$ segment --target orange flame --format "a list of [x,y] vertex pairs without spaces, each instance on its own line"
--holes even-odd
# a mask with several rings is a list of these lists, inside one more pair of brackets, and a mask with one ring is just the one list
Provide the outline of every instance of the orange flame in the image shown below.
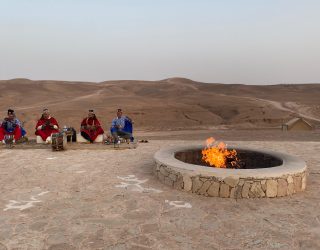
[[[202,150],[202,159],[212,167],[223,168],[231,167],[236,168],[238,165],[237,153],[236,150],[228,150],[226,144],[222,142],[217,143],[217,145],[213,145],[216,141],[213,137],[206,139],[206,144],[207,144],[206,148]],[[230,165],[227,164],[230,163]]]
[[211,137],[207,139],[206,142],[207,147],[211,145],[215,142],[215,139],[212,137]]

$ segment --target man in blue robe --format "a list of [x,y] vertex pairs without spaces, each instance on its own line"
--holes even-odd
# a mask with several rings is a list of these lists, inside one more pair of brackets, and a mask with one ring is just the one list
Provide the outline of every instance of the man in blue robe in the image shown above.
[[135,141],[132,135],[133,131],[133,125],[132,127],[133,121],[128,117],[123,115],[122,110],[123,109],[118,109],[117,112],[117,117],[112,120],[112,123],[110,131],[114,139],[114,143],[120,143],[119,138],[120,137],[124,138],[125,139],[130,139],[131,142]]

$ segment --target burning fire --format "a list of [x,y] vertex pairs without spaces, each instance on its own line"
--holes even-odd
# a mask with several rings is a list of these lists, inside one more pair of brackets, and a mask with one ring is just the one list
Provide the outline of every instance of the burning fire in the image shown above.
[[213,137],[206,139],[206,148],[202,150],[202,160],[209,164],[210,166],[220,168],[240,168],[239,161],[237,157],[237,151],[233,149],[234,150],[228,150],[225,143],[221,142],[217,142]]

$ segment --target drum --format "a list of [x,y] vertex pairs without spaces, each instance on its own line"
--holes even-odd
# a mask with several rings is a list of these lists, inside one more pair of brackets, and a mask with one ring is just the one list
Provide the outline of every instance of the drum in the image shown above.
[[66,149],[67,141],[67,139],[65,133],[61,132],[60,133],[56,133],[52,134],[52,150],[55,151],[61,151]]

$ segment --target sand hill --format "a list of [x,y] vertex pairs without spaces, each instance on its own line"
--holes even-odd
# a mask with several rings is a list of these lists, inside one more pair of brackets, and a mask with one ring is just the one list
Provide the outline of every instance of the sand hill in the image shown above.
[[18,116],[24,122],[29,135],[33,135],[34,127],[43,107],[48,107],[61,125],[73,126],[78,129],[80,121],[86,115],[88,108],[94,108],[104,127],[107,130],[117,108],[121,107],[125,113],[134,119],[136,130],[165,130],[224,127],[239,128],[263,128],[280,126],[283,120],[287,120],[295,116],[303,116],[312,123],[316,125],[320,124],[320,106],[319,102],[320,90],[320,84],[308,84],[290,85],[284,84],[263,86],[224,84],[215,84],[202,83],[182,78],[172,78],[159,81],[108,81],[99,83],[55,81],[33,81],[26,79],[0,80],[0,103],[1,117],[5,117],[7,108],[11,107],[15,109]]

